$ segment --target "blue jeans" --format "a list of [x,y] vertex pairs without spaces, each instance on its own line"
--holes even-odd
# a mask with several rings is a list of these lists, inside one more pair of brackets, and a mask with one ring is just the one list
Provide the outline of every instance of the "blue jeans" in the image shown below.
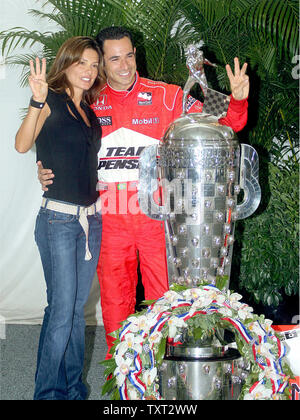
[[70,215],[41,208],[37,217],[35,231],[35,239],[38,246],[42,262],[47,289],[47,301],[48,305],[45,310],[38,351],[34,400],[79,400],[86,399],[87,390],[82,381],[82,374],[84,359],[85,333],[84,306],[88,298],[96,268],[100,251],[102,224],[101,214],[97,213],[93,216],[88,216],[89,228],[89,248],[93,259],[85,261],[85,247],[86,237],[77,216]]

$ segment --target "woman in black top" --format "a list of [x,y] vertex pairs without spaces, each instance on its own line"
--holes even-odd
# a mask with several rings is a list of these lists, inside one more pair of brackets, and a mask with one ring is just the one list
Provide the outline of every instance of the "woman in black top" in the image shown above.
[[35,237],[41,257],[47,289],[47,303],[39,342],[34,399],[61,400],[85,399],[87,394],[86,388],[82,381],[85,333],[84,309],[95,272],[100,250],[102,224],[97,189],[97,156],[101,140],[101,128],[95,115],[89,105],[95,101],[101,82],[99,74],[100,51],[95,41],[89,37],[73,37],[65,42],[61,47],[46,78],[46,61],[37,59],[35,65],[31,60],[29,82],[33,94],[27,114],[16,136],[15,147],[21,153],[27,152],[35,142],[37,151],[37,159],[42,161],[55,170],[56,181],[44,194],[35,229]]

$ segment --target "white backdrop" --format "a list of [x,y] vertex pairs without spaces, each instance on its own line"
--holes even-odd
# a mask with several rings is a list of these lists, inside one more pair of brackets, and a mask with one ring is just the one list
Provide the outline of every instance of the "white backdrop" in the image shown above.
[[[29,324],[40,323],[43,317],[43,311],[46,304],[46,293],[43,273],[38,251],[33,236],[35,220],[41,201],[42,193],[37,177],[35,149],[25,154],[18,154],[14,148],[14,140],[15,134],[21,122],[21,109],[27,107],[30,99],[30,88],[20,88],[20,81],[21,69],[17,67],[12,68],[5,65],[0,57],[0,116],[1,120],[0,139],[0,321],[7,323],[25,323]],[[0,25],[0,31],[16,27],[22,27],[32,30],[38,30],[42,32],[59,30],[52,22],[41,21],[28,14],[29,9],[43,9],[44,0],[1,0]],[[88,324],[95,324],[102,325],[101,309],[99,301],[100,295],[98,280],[95,276],[89,300],[86,306],[86,320]],[[17,49],[12,54],[25,54],[31,52],[27,46],[26,49]],[[38,52],[39,48],[35,46],[35,51]]]

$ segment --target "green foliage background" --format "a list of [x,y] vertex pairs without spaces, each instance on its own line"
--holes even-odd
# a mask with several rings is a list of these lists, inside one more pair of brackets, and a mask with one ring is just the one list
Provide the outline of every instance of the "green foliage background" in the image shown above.
[[[28,62],[33,55],[11,55],[16,47],[38,45],[49,66],[63,40],[75,35],[87,35],[94,36],[104,27],[112,25],[124,25],[134,32],[137,49],[137,61],[140,74],[154,79],[184,85],[188,74],[185,62],[184,49],[187,45],[203,40],[205,57],[218,64],[217,69],[207,68],[207,77],[211,88],[227,93],[230,89],[224,67],[226,63],[232,64],[235,56],[239,57],[241,62],[247,61],[251,85],[249,100],[249,121],[247,127],[238,135],[241,142],[252,144],[260,155],[260,182],[262,189],[262,202],[254,215],[236,224],[236,239],[231,279],[231,286],[247,293],[250,300],[269,306],[277,306],[287,296],[298,295],[299,279],[299,130],[299,0],[122,0],[55,0],[38,2],[54,7],[50,13],[34,10],[28,11],[42,19],[56,22],[60,28],[56,33],[45,33],[18,27],[8,29],[0,34],[2,53],[9,57],[7,63],[23,66],[21,85],[26,84],[29,69]],[[200,91],[196,88],[192,95],[201,99]]]

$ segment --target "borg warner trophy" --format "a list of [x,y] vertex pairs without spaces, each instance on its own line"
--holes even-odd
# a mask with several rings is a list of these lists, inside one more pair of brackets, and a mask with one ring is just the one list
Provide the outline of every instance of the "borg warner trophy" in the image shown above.
[[[225,279],[225,288],[229,287],[235,221],[250,216],[258,207],[261,195],[258,179],[258,157],[256,151],[249,145],[239,144],[232,128],[218,124],[218,119],[225,115],[229,100],[227,96],[208,88],[204,70],[204,64],[212,65],[195,46],[191,45],[187,51],[187,66],[189,70],[189,76],[184,88],[182,115],[168,127],[159,145],[149,146],[141,153],[140,162],[139,203],[142,211],[151,218],[165,222],[165,229],[169,285],[174,283],[193,288],[203,284],[217,284],[219,278]],[[160,389],[162,397],[167,399],[198,400],[236,399],[241,391],[243,371],[243,361],[234,346],[216,347],[209,341],[195,342],[183,333],[180,340],[182,344],[175,346],[167,345],[165,358],[160,371]],[[194,83],[199,83],[205,97],[203,112],[187,114],[186,109],[188,94]],[[153,197],[153,193],[161,187],[162,203],[158,205]],[[241,191],[244,199],[239,204],[237,198]]]

